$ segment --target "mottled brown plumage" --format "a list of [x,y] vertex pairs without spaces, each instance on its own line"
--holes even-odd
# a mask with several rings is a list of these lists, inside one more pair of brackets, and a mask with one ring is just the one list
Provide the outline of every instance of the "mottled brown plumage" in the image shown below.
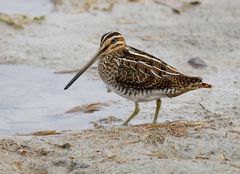
[[98,71],[101,79],[102,79],[109,89],[126,98],[135,102],[135,111],[124,124],[127,125],[130,120],[140,111],[138,102],[144,102],[153,100],[157,100],[157,108],[155,114],[154,121],[152,122],[156,123],[159,110],[161,103],[161,98],[166,97],[175,97],[189,91],[201,88],[211,88],[211,85],[202,82],[202,77],[195,77],[187,76],[181,73],[174,68],[158,58],[154,56],[129,46],[127,46],[123,37],[119,32],[110,32],[103,35],[101,39],[100,48],[96,55],[69,83],[65,88],[66,89],[86,70],[98,59]]

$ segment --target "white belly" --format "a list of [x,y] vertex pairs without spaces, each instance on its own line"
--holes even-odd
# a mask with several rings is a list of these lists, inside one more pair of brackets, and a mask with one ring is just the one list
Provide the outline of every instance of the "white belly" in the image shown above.
[[108,88],[112,91],[121,96],[135,102],[135,101],[142,102],[146,102],[159,99],[162,98],[167,97],[166,93],[162,90],[156,90],[148,91],[148,93],[145,89],[143,92],[138,92],[134,93],[134,89],[133,88],[131,92],[127,92],[126,94],[126,90],[120,91],[122,90],[118,90],[113,87],[109,85],[107,85],[107,89]]

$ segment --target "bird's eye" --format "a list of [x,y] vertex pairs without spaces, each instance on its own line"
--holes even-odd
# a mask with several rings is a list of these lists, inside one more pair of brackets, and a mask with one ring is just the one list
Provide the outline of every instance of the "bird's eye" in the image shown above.
[[113,44],[115,44],[117,41],[116,37],[115,39],[114,37],[111,42]]

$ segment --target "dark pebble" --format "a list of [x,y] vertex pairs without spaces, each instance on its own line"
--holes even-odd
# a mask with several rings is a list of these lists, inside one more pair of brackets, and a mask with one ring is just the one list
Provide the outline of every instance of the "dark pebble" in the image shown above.
[[88,164],[75,162],[73,161],[72,160],[69,167],[70,171],[71,171],[75,169],[81,168],[82,169],[88,168],[90,166]]
[[188,4],[194,5],[198,5],[202,4],[198,1],[193,1]]
[[59,166],[63,167],[67,166],[67,162],[63,160],[58,161],[54,162],[54,166],[60,167]]
[[70,143],[66,143],[62,145],[62,148],[67,149],[68,149],[72,146],[71,145]]
[[90,166],[87,164],[81,163],[83,164],[80,164],[79,168],[88,168]]
[[192,67],[197,68],[203,68],[207,67],[207,65],[202,59],[198,57],[196,57],[189,59],[188,62]]

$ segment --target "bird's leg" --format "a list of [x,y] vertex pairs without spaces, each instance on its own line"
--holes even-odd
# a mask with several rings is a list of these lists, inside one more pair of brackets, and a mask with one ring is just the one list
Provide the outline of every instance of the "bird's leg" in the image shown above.
[[159,112],[161,105],[161,99],[157,99],[156,102],[156,109],[154,118],[153,123],[153,124],[157,124],[157,121]]
[[137,102],[135,102],[135,107],[134,111],[129,117],[123,124],[125,126],[127,126],[129,122],[130,121],[138,114],[140,110],[139,103]]

